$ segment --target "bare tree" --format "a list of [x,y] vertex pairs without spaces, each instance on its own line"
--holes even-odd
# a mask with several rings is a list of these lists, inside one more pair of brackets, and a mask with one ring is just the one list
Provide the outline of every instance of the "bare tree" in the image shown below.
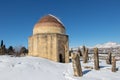
[[12,46],[9,46],[8,51],[7,49],[8,55],[14,55],[15,51],[14,53],[14,50]]
[[24,47],[23,46],[20,50],[20,54],[26,55],[28,52],[28,50]]

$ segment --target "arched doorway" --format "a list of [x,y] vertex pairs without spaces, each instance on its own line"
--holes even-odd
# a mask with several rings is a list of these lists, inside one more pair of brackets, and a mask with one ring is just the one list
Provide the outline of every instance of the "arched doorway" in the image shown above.
[[58,58],[59,62],[64,63],[65,63],[65,44],[64,46],[63,42],[60,42],[59,46],[59,50],[57,51],[59,51]]
[[59,54],[59,62],[64,63],[65,62],[64,58],[62,54]]
[[62,54],[59,54],[59,62],[63,62],[62,57],[63,57]]

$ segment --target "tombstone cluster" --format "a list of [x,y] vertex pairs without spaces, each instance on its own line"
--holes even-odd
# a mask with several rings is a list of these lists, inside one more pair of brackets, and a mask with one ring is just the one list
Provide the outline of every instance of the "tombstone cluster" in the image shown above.
[[[73,68],[74,76],[80,77],[84,75],[83,74],[81,65],[81,61],[82,59],[83,63],[88,63],[89,59],[90,59],[88,53],[88,47],[87,49],[84,45],[81,52],[81,50],[79,47],[77,53],[75,53],[71,48],[70,53],[70,54],[72,57],[72,62]],[[112,65],[111,70],[112,72],[116,72],[117,68],[116,70],[116,60],[114,55],[113,57],[111,52],[109,52],[107,58],[106,57],[106,62],[107,64]],[[100,70],[99,59],[99,55],[98,48],[94,48],[93,58],[94,66],[95,71],[96,70]],[[91,69],[93,69],[92,67]]]

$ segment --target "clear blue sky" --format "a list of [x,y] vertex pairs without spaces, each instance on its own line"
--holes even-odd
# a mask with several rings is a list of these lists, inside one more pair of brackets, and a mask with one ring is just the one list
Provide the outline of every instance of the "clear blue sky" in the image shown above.
[[120,0],[0,0],[0,40],[4,40],[4,43],[8,46],[13,45],[11,46],[25,45],[27,48],[28,44],[28,37],[32,35],[32,31],[35,23],[43,16],[48,14],[52,14],[58,17],[64,24],[66,28],[67,33],[69,36],[70,47],[80,46],[81,45],[85,45],[92,46],[99,43],[102,43],[111,41],[116,42],[120,42]]

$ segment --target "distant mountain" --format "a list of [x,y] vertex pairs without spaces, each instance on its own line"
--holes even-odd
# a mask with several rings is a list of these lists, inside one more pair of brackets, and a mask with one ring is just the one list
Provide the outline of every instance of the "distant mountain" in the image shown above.
[[98,44],[93,47],[102,48],[115,48],[120,47],[120,44],[115,42],[109,42],[102,44]]
[[[99,53],[108,53],[110,51],[113,53],[120,53],[120,43],[112,42],[106,42],[108,43],[98,44],[94,46],[87,46],[85,47],[89,48],[89,53],[94,53],[93,48],[97,47],[98,49],[99,47]],[[77,48],[72,48],[72,50],[77,51],[78,49],[78,47],[75,47]],[[82,51],[82,47],[83,46],[79,46],[79,49],[80,47]]]

